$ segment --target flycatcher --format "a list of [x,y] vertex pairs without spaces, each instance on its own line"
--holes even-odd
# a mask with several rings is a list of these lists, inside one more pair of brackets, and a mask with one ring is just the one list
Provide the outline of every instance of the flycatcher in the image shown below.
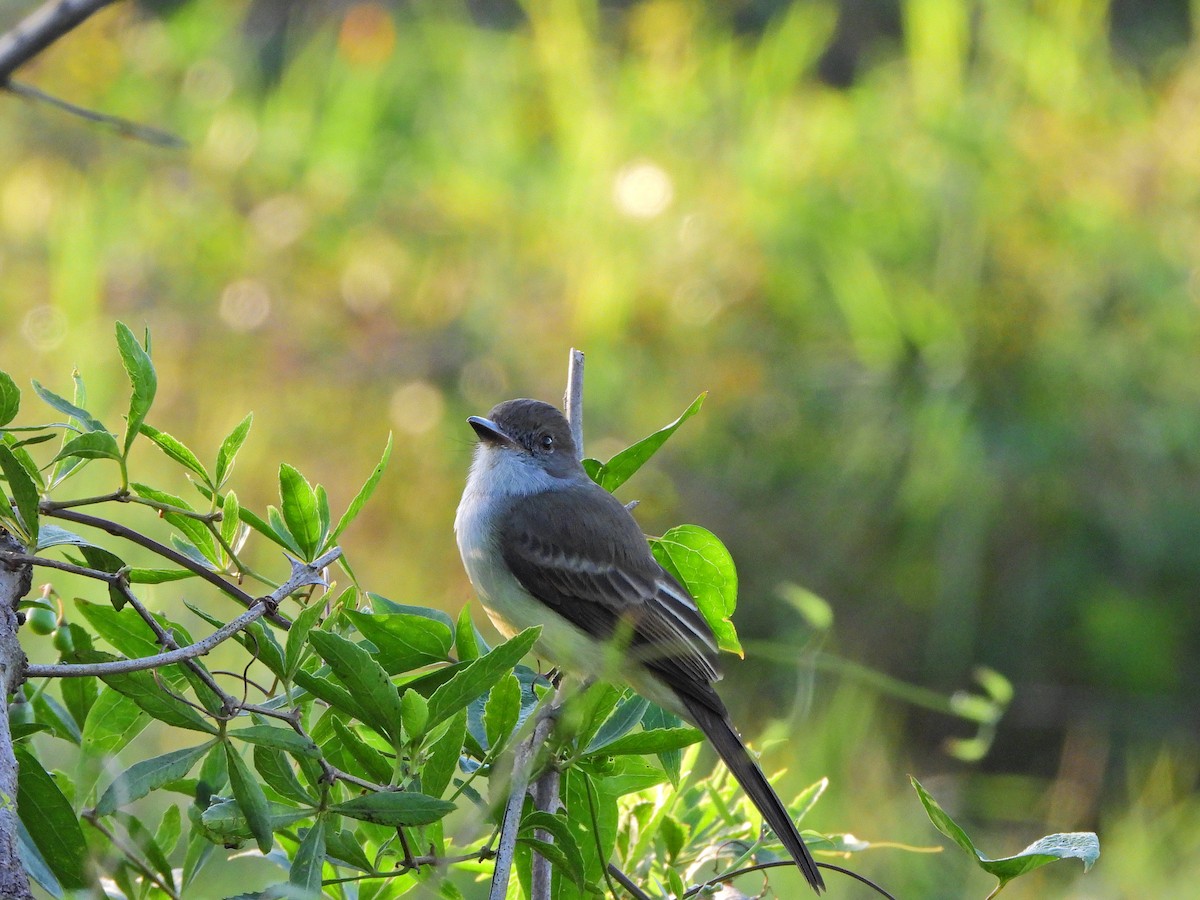
[[636,521],[617,499],[590,479],[578,460],[568,421],[554,406],[532,399],[517,399],[498,404],[486,418],[472,416],[467,420],[480,438],[455,520],[457,540],[467,573],[493,623],[508,637],[533,624],[543,626],[537,649],[549,659],[578,673],[606,678],[614,651],[622,656],[621,675],[642,695],[695,724],[704,733],[817,893],[824,889],[823,880],[790,815],[738,735],[713,684],[719,677],[715,637],[688,591],[655,560]]

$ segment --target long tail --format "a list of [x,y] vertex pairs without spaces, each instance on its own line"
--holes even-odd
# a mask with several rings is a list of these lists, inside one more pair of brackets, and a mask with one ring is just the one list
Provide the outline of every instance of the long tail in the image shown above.
[[679,693],[677,695],[693,721],[705,734],[738,782],[783,844],[816,893],[820,894],[826,888],[823,879],[792,818],[756,762],[750,755],[728,718],[695,698]]

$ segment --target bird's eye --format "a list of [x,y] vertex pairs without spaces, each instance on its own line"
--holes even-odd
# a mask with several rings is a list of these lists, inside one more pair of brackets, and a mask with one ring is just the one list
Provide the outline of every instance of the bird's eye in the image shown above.
[[545,450],[551,450],[554,445],[554,439],[552,435],[548,434],[544,434],[540,439],[540,445]]

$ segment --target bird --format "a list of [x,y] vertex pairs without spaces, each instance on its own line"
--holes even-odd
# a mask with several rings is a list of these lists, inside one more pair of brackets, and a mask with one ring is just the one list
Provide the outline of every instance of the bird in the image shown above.
[[621,659],[616,671],[636,692],[695,725],[706,737],[818,895],[825,883],[790,814],[740,737],[714,685],[720,678],[717,644],[712,631],[688,590],[654,558],[645,535],[627,508],[609,492],[591,480],[581,464],[568,420],[554,405],[524,397],[499,403],[486,415],[467,418],[478,439],[453,528],[467,574],[493,624],[507,638],[533,625],[543,626],[535,650],[559,666],[582,675],[607,678],[613,671],[614,653]]

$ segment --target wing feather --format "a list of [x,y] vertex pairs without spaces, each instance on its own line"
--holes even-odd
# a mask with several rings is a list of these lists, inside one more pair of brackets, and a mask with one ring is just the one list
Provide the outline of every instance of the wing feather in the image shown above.
[[[716,644],[711,631],[687,590],[656,562],[635,520],[613,496],[599,487],[580,485],[539,495],[535,506],[539,515],[506,520],[501,545],[506,563],[527,591],[546,606],[592,636],[605,641],[627,633],[631,649],[639,661],[677,690],[691,694],[719,679]],[[596,540],[597,535],[609,535],[610,540]]]

